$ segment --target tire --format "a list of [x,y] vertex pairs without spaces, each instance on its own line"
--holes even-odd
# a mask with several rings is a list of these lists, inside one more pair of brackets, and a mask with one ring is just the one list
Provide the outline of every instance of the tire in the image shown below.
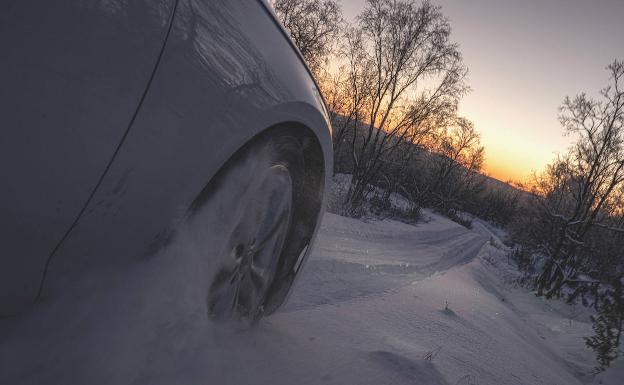
[[[193,214],[212,218],[207,229],[215,239],[211,242],[209,283],[206,303],[209,318],[213,320],[243,319],[254,323],[263,316],[276,310],[286,297],[313,232],[321,205],[322,187],[309,171],[313,162],[306,158],[307,138],[300,138],[284,130],[272,130],[249,143],[236,153],[217,174],[192,205]],[[316,193],[308,191],[310,182],[316,183]]]

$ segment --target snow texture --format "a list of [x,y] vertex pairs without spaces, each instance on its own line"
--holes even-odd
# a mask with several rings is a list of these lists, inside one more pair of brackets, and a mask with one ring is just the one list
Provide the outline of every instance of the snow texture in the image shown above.
[[472,231],[426,210],[426,221],[415,226],[391,220],[366,222],[326,213],[315,248],[287,305],[280,312],[263,320],[253,329],[241,324],[213,324],[206,318],[205,285],[196,284],[204,275],[185,259],[194,242],[193,237],[179,238],[164,255],[140,263],[122,272],[101,272],[73,294],[41,304],[23,317],[0,320],[0,384],[393,384],[462,385],[548,384],[571,385],[586,383],[622,384],[622,362],[596,379],[587,374],[593,365],[593,355],[584,345],[582,338],[592,332],[584,309],[538,298],[513,284],[518,276],[499,238],[502,232],[476,219]]

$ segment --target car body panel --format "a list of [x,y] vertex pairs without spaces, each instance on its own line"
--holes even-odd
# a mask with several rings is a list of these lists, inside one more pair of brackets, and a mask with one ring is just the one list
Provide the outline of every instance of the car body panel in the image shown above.
[[0,4],[0,46],[3,50],[3,58],[0,63],[0,178],[2,182],[0,214],[0,312],[9,313],[27,303],[31,303],[38,290],[46,261],[78,216],[110,161],[136,111],[158,59],[173,11],[174,0],[149,0],[141,1],[21,0]]
[[44,294],[53,297],[73,284],[89,285],[89,270],[124,268],[150,257],[166,246],[176,225],[183,220],[191,204],[216,173],[237,150],[264,130],[279,124],[297,123],[297,127],[307,127],[318,140],[323,153],[326,170],[331,170],[331,132],[322,99],[311,75],[270,14],[260,2],[203,1],[181,0],[178,5],[171,34],[146,98],[124,143],[102,183],[80,221],[52,260]]

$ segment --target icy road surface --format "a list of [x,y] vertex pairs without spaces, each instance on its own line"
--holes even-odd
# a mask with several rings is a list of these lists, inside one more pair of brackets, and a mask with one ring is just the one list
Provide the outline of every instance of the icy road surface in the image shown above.
[[428,213],[429,221],[414,226],[394,221],[367,222],[326,214],[315,248],[287,305],[279,313],[261,321],[253,331],[238,325],[214,325],[207,321],[203,293],[189,288],[195,272],[170,258],[152,262],[116,276],[107,274],[73,297],[43,305],[18,320],[0,320],[0,384],[312,384],[381,385],[385,384],[462,385],[548,384],[573,385],[597,380],[587,376],[593,357],[585,348],[581,337],[591,333],[586,317],[579,309],[556,302],[547,302],[512,284],[518,273],[508,263],[502,245],[488,225],[478,222],[471,231],[435,214]]

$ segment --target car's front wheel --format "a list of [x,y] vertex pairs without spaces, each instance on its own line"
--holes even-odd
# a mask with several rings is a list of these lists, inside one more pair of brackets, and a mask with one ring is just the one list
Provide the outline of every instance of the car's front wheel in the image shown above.
[[[306,157],[306,141],[285,132],[278,132],[261,137],[248,144],[229,160],[213,179],[193,205],[193,212],[210,218],[206,231],[219,234],[218,239],[211,240],[207,257],[211,266],[208,279],[207,308],[209,317],[218,320],[240,318],[253,322],[279,306],[291,284],[298,267],[298,261],[303,255],[312,235],[320,204],[321,191],[308,191],[322,188],[322,183],[309,172],[311,162]],[[316,187],[312,186],[310,182],[316,182]]]

